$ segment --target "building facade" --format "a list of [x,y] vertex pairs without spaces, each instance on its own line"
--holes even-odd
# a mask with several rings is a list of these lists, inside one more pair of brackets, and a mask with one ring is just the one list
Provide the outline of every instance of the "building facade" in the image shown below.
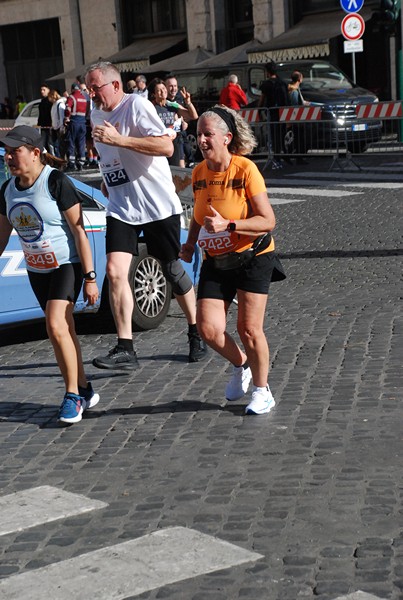
[[[121,70],[137,72],[140,67],[199,47],[217,54],[252,40],[266,44],[286,34],[282,50],[292,51],[300,45],[300,31],[309,32],[311,20],[318,23],[318,30],[306,44],[309,49],[317,43],[315,39],[324,33],[321,24],[331,23],[326,40],[329,49],[322,56],[331,59],[351,76],[351,56],[344,55],[340,26],[344,13],[338,0],[219,0],[0,0],[0,98],[22,94],[27,101],[38,97],[41,83],[59,74],[61,78],[52,80],[52,87],[68,88],[84,65],[102,58],[117,57],[112,61],[121,65]],[[384,96],[396,95],[396,72],[400,32],[387,33],[377,25],[373,15],[382,0],[365,0],[366,30],[364,37],[364,52],[356,57],[358,82]]]

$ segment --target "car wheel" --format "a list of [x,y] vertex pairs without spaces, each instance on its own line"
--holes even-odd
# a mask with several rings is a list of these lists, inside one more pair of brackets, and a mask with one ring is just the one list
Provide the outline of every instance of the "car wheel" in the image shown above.
[[139,256],[134,256],[130,267],[129,276],[129,282],[132,290],[134,301],[134,308],[132,317],[133,329],[137,331],[142,331],[156,328],[163,322],[169,310],[172,293],[171,285],[167,282],[163,274],[160,262],[154,257],[148,254],[146,247],[143,245],[139,245]]
[[192,150],[193,156],[194,157],[196,161],[201,161],[202,157],[200,150],[197,143],[197,138],[195,133],[190,132],[188,133],[187,134],[187,140]]

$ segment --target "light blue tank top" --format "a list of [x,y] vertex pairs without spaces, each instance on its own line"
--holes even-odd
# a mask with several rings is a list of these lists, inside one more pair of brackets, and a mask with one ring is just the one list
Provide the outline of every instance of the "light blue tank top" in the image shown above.
[[46,165],[37,180],[30,188],[23,190],[18,190],[15,184],[15,177],[12,178],[5,191],[7,217],[17,232],[25,255],[27,270],[45,273],[53,270],[63,264],[80,262],[72,233],[66,220],[60,211],[56,199],[50,194],[48,184],[49,176],[53,169]]

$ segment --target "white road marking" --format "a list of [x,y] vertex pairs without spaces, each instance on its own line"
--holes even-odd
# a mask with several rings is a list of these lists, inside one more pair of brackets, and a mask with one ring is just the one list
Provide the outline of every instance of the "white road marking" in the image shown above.
[[353,192],[342,190],[337,190],[324,188],[320,189],[299,188],[291,187],[268,187],[267,190],[270,198],[270,194],[281,194],[296,195],[313,196],[322,197],[326,196],[326,198],[331,197],[343,197],[364,193],[362,192]]
[[141,538],[98,550],[32,571],[0,580],[0,599],[5,600],[43,600],[44,594],[53,600],[77,600],[88,597],[94,600],[122,600],[169,584],[249,562],[254,562],[264,556],[199,532],[181,527],[174,527],[152,533]]
[[370,172],[364,170],[360,171],[358,170],[353,172],[339,171],[331,170],[333,171],[313,172],[303,172],[288,174],[288,178],[299,179],[302,181],[307,178],[317,180],[323,179],[337,181],[343,180],[344,184],[346,180],[357,181],[361,181],[365,178],[366,182],[371,182],[371,179],[378,183],[381,177],[385,185],[390,179],[392,183],[397,179],[402,180],[403,172],[398,174],[390,173],[382,173],[382,176],[376,174],[372,168]]
[[273,205],[279,205],[284,204],[295,203],[299,202],[299,203],[307,201],[305,200],[307,199],[297,198],[292,199],[290,198],[274,198],[269,195],[270,203]]
[[385,189],[399,189],[403,188],[403,183],[393,182],[385,183],[379,182],[367,183],[361,182],[363,183],[339,183],[340,186],[345,187],[357,187],[364,188]]
[[18,531],[44,523],[106,507],[106,503],[88,498],[84,496],[68,492],[49,486],[42,486],[0,497],[0,536]]
[[383,599],[368,593],[360,591],[358,591],[350,594],[337,597],[335,600],[383,600]]

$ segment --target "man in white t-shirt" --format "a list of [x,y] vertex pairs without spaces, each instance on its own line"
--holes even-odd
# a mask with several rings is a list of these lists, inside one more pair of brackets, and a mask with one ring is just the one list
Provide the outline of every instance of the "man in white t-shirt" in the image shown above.
[[100,62],[90,66],[86,74],[86,84],[94,105],[91,115],[91,122],[94,140],[99,156],[99,164],[103,178],[102,191],[108,199],[106,244],[107,262],[107,273],[110,289],[110,297],[118,338],[117,344],[106,356],[94,358],[93,365],[105,369],[121,368],[132,369],[138,366],[137,356],[133,348],[132,329],[133,298],[128,278],[132,255],[138,255],[138,236],[143,234],[149,253],[160,260],[165,277],[171,283],[174,294],[188,321],[189,362],[196,362],[205,358],[207,350],[197,331],[196,324],[196,306],[193,285],[178,257],[180,249],[180,217],[182,206],[176,192],[167,158],[173,154],[173,144],[152,103],[137,94],[124,94],[120,72],[112,63]]

